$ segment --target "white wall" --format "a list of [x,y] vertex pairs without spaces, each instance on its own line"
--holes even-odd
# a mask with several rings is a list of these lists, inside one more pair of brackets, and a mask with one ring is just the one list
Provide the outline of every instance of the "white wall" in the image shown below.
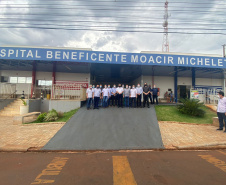
[[[143,80],[144,84],[146,81],[148,85],[150,84],[153,86],[155,84],[157,88],[160,88],[160,98],[162,98],[164,97],[164,93],[170,89],[172,89],[174,93],[174,77],[158,76],[154,76],[154,84],[152,84],[152,76],[143,76]],[[219,79],[203,78],[196,78],[196,85],[209,86],[222,86],[223,84],[223,79]],[[192,78],[190,77],[178,77],[178,85],[192,85]]]
[[41,72],[37,71],[36,74],[36,80],[52,80],[52,72]]
[[200,85],[211,86],[223,86],[223,79],[219,79],[205,78],[196,78],[196,85]]
[[178,77],[178,85],[192,85],[192,78],[190,77]]
[[162,98],[164,97],[164,93],[167,91],[169,90],[167,89],[172,89],[173,92],[174,90],[174,77],[158,76],[154,76],[154,83],[153,85],[152,83],[152,76],[143,76],[143,80],[144,84],[146,82],[148,85],[151,84],[153,88],[153,86],[155,84],[157,88],[160,88],[160,96],[158,97]]
[[58,81],[62,81],[60,80],[65,81],[88,81],[89,84],[90,82],[90,73],[56,73],[56,80]]
[[[90,82],[90,73],[56,73],[56,80],[73,81],[88,81],[89,84]],[[32,71],[21,71],[5,70],[1,70],[1,76],[5,76],[20,77],[32,77]],[[23,90],[25,94],[30,94],[31,90],[31,84],[23,83],[17,83],[16,86],[17,94],[22,94]],[[41,72],[37,71],[36,74],[36,80],[52,80],[52,72]]]
[[1,76],[5,76],[20,77],[32,77],[32,71],[16,71],[6,70],[2,70],[1,75]]
[[[18,77],[30,77],[32,76],[32,72],[30,71],[20,71],[6,70],[2,70],[1,72],[1,76],[5,76]],[[16,94],[22,94],[23,90],[25,94],[25,95],[29,93],[30,93],[30,85],[32,84],[23,83],[20,83],[16,84],[16,90],[17,90]]]

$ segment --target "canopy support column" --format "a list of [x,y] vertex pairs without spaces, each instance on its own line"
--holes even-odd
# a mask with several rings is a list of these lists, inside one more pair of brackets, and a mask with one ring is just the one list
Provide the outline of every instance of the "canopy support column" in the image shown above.
[[174,93],[175,95],[174,98],[176,104],[178,100],[176,99],[178,99],[177,94],[177,90],[178,78],[178,74],[177,67],[175,67],[174,70],[175,70],[174,79]]
[[33,61],[32,75],[32,79],[31,90],[31,98],[33,95],[33,93],[35,89],[36,73],[36,65],[37,65],[36,61]]
[[196,83],[195,85],[196,80],[195,82],[196,73],[195,68],[192,68],[192,88],[195,89]]

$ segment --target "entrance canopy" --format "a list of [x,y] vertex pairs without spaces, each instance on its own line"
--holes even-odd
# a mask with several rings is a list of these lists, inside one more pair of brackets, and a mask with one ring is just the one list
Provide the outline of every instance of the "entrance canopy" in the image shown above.
[[226,68],[226,59],[222,57],[210,56],[203,56],[184,54],[162,53],[158,54],[154,53],[133,53],[111,52],[106,52],[83,50],[79,50],[63,48],[56,49],[48,48],[38,48],[16,47],[0,47],[0,60],[22,60],[45,61],[52,61],[71,62],[92,63],[119,64],[140,65],[151,66],[155,65],[160,66],[166,66],[191,67],[214,68]]
[[93,79],[95,85],[96,84],[109,84],[111,85],[121,83],[132,85],[133,85],[132,82],[136,79],[142,75],[145,76],[161,76],[174,77],[176,72],[178,77],[191,77],[192,79],[192,70],[196,69],[195,70],[196,74],[196,78],[204,78],[223,79],[224,77],[223,73],[223,69],[198,68],[184,67],[159,66],[153,66],[131,65],[125,65],[127,64],[121,65],[99,64],[92,64],[90,70],[91,75],[91,79]]

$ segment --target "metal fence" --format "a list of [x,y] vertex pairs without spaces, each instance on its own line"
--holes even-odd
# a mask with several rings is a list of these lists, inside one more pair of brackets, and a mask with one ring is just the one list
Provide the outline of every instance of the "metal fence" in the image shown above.
[[86,100],[86,88],[81,85],[82,84],[54,84],[52,87],[52,92],[51,99],[67,99],[78,100],[82,101]]
[[16,93],[15,95],[16,89],[16,84],[5,83],[1,83],[0,86],[0,98],[16,98]]

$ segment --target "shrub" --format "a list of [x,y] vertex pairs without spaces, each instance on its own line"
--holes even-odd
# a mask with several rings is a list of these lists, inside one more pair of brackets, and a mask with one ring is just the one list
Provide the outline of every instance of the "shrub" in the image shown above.
[[202,103],[197,99],[180,99],[180,101],[182,104],[183,105],[178,105],[178,107],[177,107],[180,112],[184,114],[191,115],[191,116],[204,117],[205,113],[205,112],[202,108],[204,104]]
[[44,121],[54,121],[58,119],[58,114],[56,110],[54,109],[52,109],[52,110],[48,112],[44,119]]
[[47,114],[46,112],[41,114],[37,117],[37,121],[39,122],[43,122]]
[[58,117],[60,118],[64,116],[64,113],[62,112],[58,112]]

